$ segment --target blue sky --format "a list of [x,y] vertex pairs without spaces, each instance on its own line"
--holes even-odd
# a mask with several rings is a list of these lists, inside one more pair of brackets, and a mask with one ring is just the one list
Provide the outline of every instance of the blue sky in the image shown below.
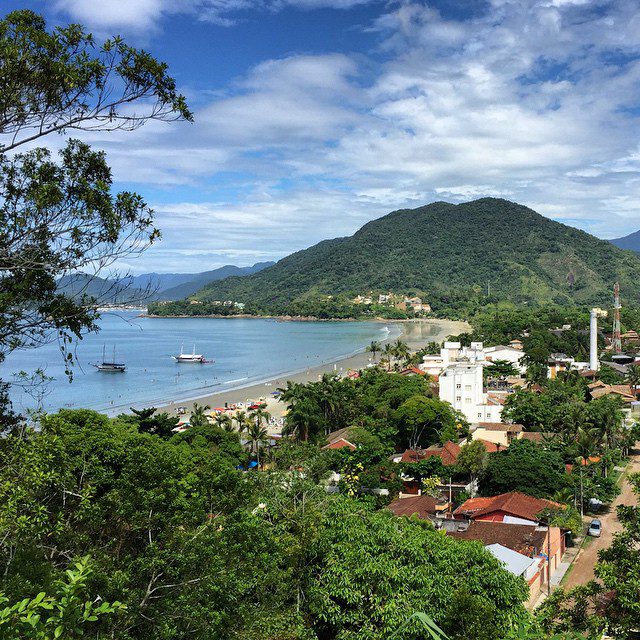
[[244,264],[278,258],[327,238],[351,234],[367,221],[400,207],[413,207],[436,200],[458,202],[489,195],[519,201],[552,218],[604,237],[616,237],[640,229],[640,9],[636,0],[455,0],[387,2],[360,0],[61,0],[9,2],[2,3],[7,10],[27,7],[44,14],[52,24],[80,21],[101,38],[117,33],[167,62],[195,113],[195,124],[152,123],[135,132],[91,135],[91,143],[106,150],[119,188],[137,189],[153,207],[164,238],[142,256],[119,266],[132,271],[201,271],[229,263]]

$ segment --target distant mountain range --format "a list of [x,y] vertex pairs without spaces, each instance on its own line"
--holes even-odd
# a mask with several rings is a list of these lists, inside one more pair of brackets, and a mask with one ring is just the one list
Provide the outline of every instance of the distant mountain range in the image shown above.
[[229,264],[213,270],[197,273],[150,273],[124,278],[118,281],[101,278],[81,273],[75,273],[62,277],[58,282],[58,289],[75,297],[86,295],[94,298],[103,304],[125,304],[138,305],[157,300],[180,300],[195,293],[211,282],[231,276],[251,275],[276,263],[273,262],[261,262],[244,268]]
[[640,230],[620,238],[610,240],[610,242],[621,249],[630,250],[640,253]]
[[366,294],[370,290],[421,294],[429,301],[450,299],[451,295],[489,289],[495,298],[525,303],[604,303],[610,300],[613,283],[619,280],[625,299],[640,300],[640,258],[590,234],[551,220],[522,205],[502,199],[485,198],[456,205],[444,202],[436,202],[419,208],[398,210],[365,225],[352,236],[325,241],[282,259],[275,265],[249,276],[229,278],[207,284],[195,297],[201,301],[226,300],[248,303],[266,312],[281,312],[289,304],[323,296]]

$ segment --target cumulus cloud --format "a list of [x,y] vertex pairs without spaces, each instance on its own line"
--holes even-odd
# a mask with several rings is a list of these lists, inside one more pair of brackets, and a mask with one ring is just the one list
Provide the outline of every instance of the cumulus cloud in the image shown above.
[[[228,256],[231,246],[261,257],[282,255],[325,238],[354,232],[361,224],[392,209],[443,199],[458,201],[489,195],[507,197],[533,207],[546,215],[582,227],[605,238],[624,234],[640,226],[636,213],[640,204],[640,14],[635,0],[489,0],[484,12],[456,19],[443,16],[431,5],[409,1],[388,9],[368,28],[379,35],[379,50],[367,54],[296,55],[260,63],[216,95],[201,97],[195,124],[108,142],[117,175],[152,184],[193,184],[198,190],[192,199],[170,207],[156,205],[166,237],[176,242],[176,255],[193,250],[177,237],[187,229],[199,229],[196,252]],[[146,0],[117,18],[151,24],[177,6],[161,0]],[[230,14],[232,8],[255,0],[190,1],[179,5],[209,19]],[[213,199],[222,174],[235,196],[228,201]],[[314,0],[283,0],[260,7],[319,6]],[[118,3],[107,0],[98,14],[106,22]],[[351,0],[318,0],[322,6],[346,7],[355,3]],[[81,11],[82,0],[59,0],[70,11]],[[169,239],[153,254],[166,261]]]

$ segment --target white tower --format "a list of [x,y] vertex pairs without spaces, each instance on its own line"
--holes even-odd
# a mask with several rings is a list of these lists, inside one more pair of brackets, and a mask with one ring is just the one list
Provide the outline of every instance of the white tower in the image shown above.
[[597,308],[593,308],[590,313],[590,357],[589,362],[590,369],[595,371],[599,370],[598,343],[598,317],[606,317],[607,312]]

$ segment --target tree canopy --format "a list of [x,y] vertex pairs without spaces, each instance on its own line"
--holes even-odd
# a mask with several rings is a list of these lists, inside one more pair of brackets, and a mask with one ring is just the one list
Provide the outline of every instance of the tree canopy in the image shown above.
[[[57,289],[57,279],[81,270],[95,275],[124,256],[140,252],[159,237],[151,211],[141,196],[132,192],[112,193],[112,175],[103,152],[95,151],[84,141],[69,139],[56,156],[49,149],[34,146],[53,133],[64,134],[74,130],[106,131],[135,129],[150,120],[191,120],[192,116],[165,65],[116,37],[100,44],[78,25],[48,29],[45,20],[31,11],[10,12],[0,24],[0,363],[13,349],[33,347],[57,338],[70,375],[74,352],[68,346],[86,330],[96,330],[97,301],[86,295],[67,296]],[[7,415],[6,385],[0,388],[1,414]]]

